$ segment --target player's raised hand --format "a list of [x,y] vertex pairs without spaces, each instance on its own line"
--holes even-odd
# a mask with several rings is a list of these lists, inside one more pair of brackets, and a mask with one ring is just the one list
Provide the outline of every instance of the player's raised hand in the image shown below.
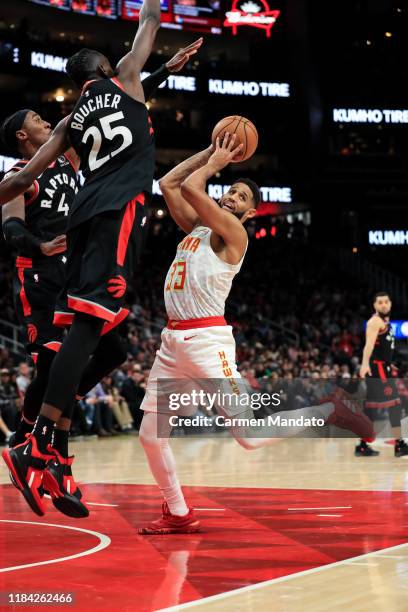
[[236,134],[230,134],[229,132],[225,132],[224,136],[220,139],[218,136],[216,139],[215,150],[209,159],[208,164],[212,166],[215,171],[219,171],[226,167],[230,163],[232,162],[235,157],[241,150],[243,146],[242,143],[236,146]]
[[182,69],[189,60],[192,55],[196,54],[203,43],[203,38],[201,37],[195,41],[188,46],[179,50],[169,61],[165,64],[168,70],[173,73],[178,72]]
[[67,247],[66,240],[66,235],[61,235],[48,242],[45,242],[40,245],[40,248],[43,254],[47,256],[52,256],[66,251]]

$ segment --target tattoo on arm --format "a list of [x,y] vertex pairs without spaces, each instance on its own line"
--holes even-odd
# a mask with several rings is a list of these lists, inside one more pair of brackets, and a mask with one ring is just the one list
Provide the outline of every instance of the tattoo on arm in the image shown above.
[[194,155],[178,165],[164,176],[161,180],[164,182],[170,182],[179,185],[191,174],[206,164],[211,154],[211,146],[209,148]]

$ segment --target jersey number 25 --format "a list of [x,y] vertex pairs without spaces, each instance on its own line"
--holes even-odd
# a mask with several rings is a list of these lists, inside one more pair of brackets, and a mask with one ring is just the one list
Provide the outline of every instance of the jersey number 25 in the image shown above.
[[[85,132],[81,141],[85,144],[90,136],[93,138],[93,142],[89,157],[88,165],[91,172],[98,169],[113,157],[132,144],[132,132],[125,126],[120,126],[111,127],[111,124],[124,118],[124,112],[120,111],[103,117],[99,120],[102,131],[96,126],[90,126]],[[116,149],[103,157],[97,159],[102,143],[102,136],[109,140],[113,140],[117,136],[121,136],[123,140],[121,145]]]

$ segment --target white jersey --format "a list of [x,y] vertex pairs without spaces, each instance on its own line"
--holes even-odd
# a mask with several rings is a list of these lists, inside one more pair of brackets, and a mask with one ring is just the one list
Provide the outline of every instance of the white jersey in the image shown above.
[[167,274],[164,289],[164,297],[168,319],[181,320],[220,316],[224,315],[226,300],[229,294],[234,276],[238,273],[243,263],[244,255],[239,263],[234,265],[221,260],[213,250],[210,243],[211,229],[203,226],[196,226],[190,234],[186,236],[178,246],[176,256]]

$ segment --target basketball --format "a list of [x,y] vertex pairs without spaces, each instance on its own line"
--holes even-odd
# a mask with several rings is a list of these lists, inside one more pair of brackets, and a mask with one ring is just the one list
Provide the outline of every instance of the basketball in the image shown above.
[[219,121],[214,128],[212,134],[212,143],[215,147],[216,138],[223,138],[225,131],[236,135],[236,145],[243,144],[243,150],[234,158],[233,163],[241,162],[247,160],[255,153],[258,143],[258,134],[255,125],[247,118],[240,116],[227,116]]

